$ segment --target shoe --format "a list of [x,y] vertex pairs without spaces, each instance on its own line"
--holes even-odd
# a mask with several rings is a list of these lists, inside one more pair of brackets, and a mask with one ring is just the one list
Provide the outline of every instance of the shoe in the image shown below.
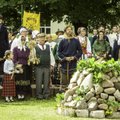
[[7,96],[5,99],[5,102],[10,102],[10,100]]
[[23,95],[21,95],[21,99],[24,99],[26,97]]
[[21,95],[18,95],[18,99],[20,100],[21,99]]
[[10,96],[10,101],[13,102],[14,102],[13,98],[11,97]]
[[10,102],[10,100],[5,100],[5,102]]

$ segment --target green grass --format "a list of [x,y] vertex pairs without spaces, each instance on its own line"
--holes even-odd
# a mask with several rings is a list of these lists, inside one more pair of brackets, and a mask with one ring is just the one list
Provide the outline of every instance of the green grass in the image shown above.
[[[90,119],[92,118],[72,118],[58,115],[56,112],[56,103],[54,99],[48,100],[38,100],[31,98],[30,100],[22,101],[18,101],[11,103],[6,103],[2,100],[0,100],[0,120],[92,120]],[[93,120],[98,120],[96,119],[92,119]],[[101,119],[104,120],[108,120],[106,119]]]

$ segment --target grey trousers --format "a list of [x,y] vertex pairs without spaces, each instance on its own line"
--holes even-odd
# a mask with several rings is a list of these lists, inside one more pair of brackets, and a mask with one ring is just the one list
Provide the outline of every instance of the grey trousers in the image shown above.
[[37,98],[41,98],[45,97],[45,98],[49,97],[50,92],[49,88],[50,76],[50,70],[51,69],[47,68],[36,67],[35,71],[36,85],[36,92]]

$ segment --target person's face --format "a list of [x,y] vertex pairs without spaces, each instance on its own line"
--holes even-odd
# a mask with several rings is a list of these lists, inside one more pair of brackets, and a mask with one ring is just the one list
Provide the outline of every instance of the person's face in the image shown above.
[[99,40],[103,40],[104,36],[104,35],[101,31],[99,34]]
[[112,30],[115,34],[117,31],[117,27],[115,25]]
[[12,51],[9,56],[11,60],[12,58],[13,60],[13,56]]
[[104,33],[105,29],[105,28],[101,26],[101,28],[100,26],[98,30],[100,31],[103,31]]
[[23,46],[24,44],[25,46],[26,40],[25,36],[21,36],[21,40]]
[[28,32],[26,31],[22,31],[21,33],[21,37],[22,36],[26,37],[28,34]]
[[51,35],[47,35],[46,38],[47,41],[50,42],[52,41],[52,36]]
[[71,36],[73,32],[72,28],[70,27],[69,26],[66,30],[66,34],[69,36]]
[[86,30],[81,30],[81,34],[80,32],[81,36],[84,36],[82,37],[86,36]]
[[40,45],[44,45],[45,43],[45,37],[39,37],[37,40]]
[[97,30],[95,28],[93,31],[93,35],[97,35]]

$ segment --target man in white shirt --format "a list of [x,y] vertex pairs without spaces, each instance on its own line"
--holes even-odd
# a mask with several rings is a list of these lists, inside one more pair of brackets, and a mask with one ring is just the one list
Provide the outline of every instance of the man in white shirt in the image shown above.
[[[49,97],[50,93],[49,87],[50,79],[50,68],[54,69],[53,68],[54,64],[55,66],[55,62],[50,46],[45,44],[45,34],[43,33],[39,34],[37,34],[37,38],[36,38],[38,42],[38,43],[35,49],[36,49],[36,54],[37,58],[41,59],[40,60],[40,63],[37,65],[36,66],[35,70],[36,84],[36,88],[37,98],[39,99],[43,99],[43,98],[47,99]],[[43,83],[43,87],[42,89],[42,85]]]

